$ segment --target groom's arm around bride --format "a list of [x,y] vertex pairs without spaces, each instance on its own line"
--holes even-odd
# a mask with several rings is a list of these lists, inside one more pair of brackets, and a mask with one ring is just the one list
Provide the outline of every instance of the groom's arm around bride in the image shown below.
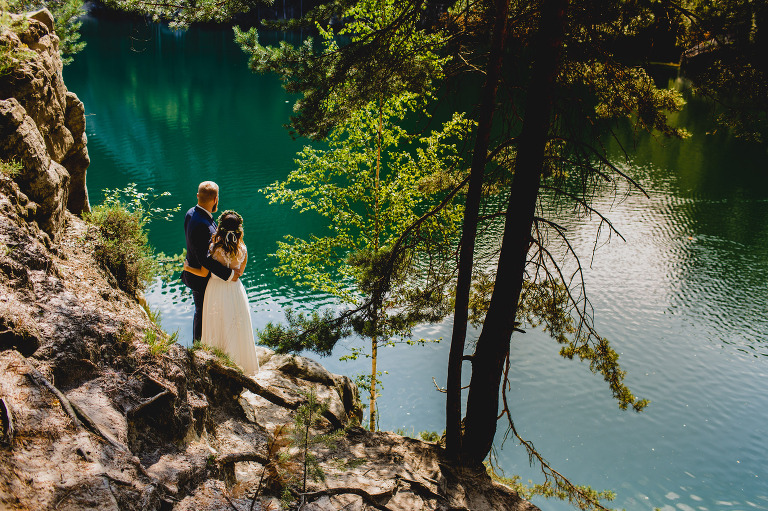
[[[202,218],[197,206],[189,211],[185,220],[185,228],[187,240],[187,255],[186,262],[189,267],[196,269],[206,269],[224,280],[234,279],[237,275],[232,274],[236,272],[209,255],[209,246],[211,238],[215,231],[215,224],[207,222]],[[204,289],[207,281],[207,277],[201,277],[186,271],[183,276],[188,286],[193,289]],[[201,281],[195,281],[190,277],[195,277]]]

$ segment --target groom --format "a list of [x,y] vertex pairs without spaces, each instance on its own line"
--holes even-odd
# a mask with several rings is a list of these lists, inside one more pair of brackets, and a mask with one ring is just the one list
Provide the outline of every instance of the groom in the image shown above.
[[[190,267],[197,268],[203,267],[224,280],[237,280],[240,275],[236,270],[231,269],[212,258],[209,253],[209,245],[212,237],[216,231],[217,226],[212,214],[218,210],[218,185],[211,181],[206,181],[199,184],[197,195],[198,203],[186,213],[184,224],[185,230],[187,254],[187,263]],[[205,291],[210,274],[206,277],[202,277],[183,271],[182,280],[192,291],[195,308],[193,328],[193,340],[200,340],[202,333],[202,314]]]

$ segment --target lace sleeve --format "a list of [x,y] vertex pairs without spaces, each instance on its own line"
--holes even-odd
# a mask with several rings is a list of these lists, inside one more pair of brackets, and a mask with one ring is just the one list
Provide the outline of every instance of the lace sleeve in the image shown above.
[[228,254],[226,254],[222,247],[217,247],[210,255],[216,260],[230,268],[232,268],[231,259]]
[[244,243],[240,243],[237,254],[236,255],[237,265],[238,267],[242,265],[245,260],[247,256],[247,248],[245,244]]

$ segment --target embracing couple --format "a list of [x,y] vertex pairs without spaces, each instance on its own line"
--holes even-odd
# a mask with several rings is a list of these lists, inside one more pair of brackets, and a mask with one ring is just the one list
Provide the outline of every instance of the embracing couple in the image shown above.
[[247,248],[243,241],[243,220],[239,214],[230,210],[225,211],[219,216],[218,225],[212,215],[218,210],[219,186],[210,180],[199,184],[197,195],[198,203],[186,213],[184,222],[187,254],[181,279],[192,291],[195,308],[193,329],[194,339],[214,348],[219,348],[241,367],[246,375],[255,374],[259,369],[254,340],[247,295],[240,278],[244,271],[247,260]]

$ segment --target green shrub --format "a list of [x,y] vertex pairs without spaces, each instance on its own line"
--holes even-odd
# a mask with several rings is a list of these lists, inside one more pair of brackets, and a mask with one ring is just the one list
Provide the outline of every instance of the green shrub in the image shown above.
[[154,218],[170,219],[172,212],[180,210],[180,206],[169,208],[157,207],[155,204],[159,198],[171,195],[167,192],[157,194],[150,188],[145,192],[138,192],[135,184],[129,184],[125,189],[105,190],[105,198],[102,204],[94,206],[85,219],[97,227],[94,254],[97,261],[115,277],[120,288],[134,295],[143,290],[150,284],[158,273],[159,267],[152,248],[148,243],[147,226]]
[[8,74],[18,67],[21,62],[32,58],[36,54],[33,51],[23,47],[13,47],[9,45],[4,41],[0,39],[0,77]]
[[423,441],[436,443],[440,441],[445,432],[444,431],[442,435],[435,431],[422,431],[417,434],[412,427],[410,432],[404,428],[398,428],[392,432],[404,437],[414,438],[423,440]]
[[423,431],[418,434],[422,440],[435,443],[440,441],[441,436],[438,432],[434,431]]
[[154,330],[145,330],[144,341],[149,347],[151,354],[156,355],[167,353],[172,345],[178,341],[178,332],[174,332],[173,334],[169,335],[162,331],[159,333]]
[[123,204],[102,204],[94,207],[88,218],[98,229],[95,244],[94,254],[97,262],[111,272],[120,288],[134,295],[145,289],[154,278],[157,266],[152,249],[149,244],[144,222],[140,213],[135,211],[129,211]]
[[11,178],[12,179],[16,178],[21,172],[23,168],[22,164],[14,159],[6,160],[0,159],[0,174]]
[[223,365],[235,369],[239,372],[243,371],[238,365],[234,363],[229,355],[218,347],[213,347],[203,343],[199,340],[195,340],[191,349],[193,351],[201,350],[213,354],[219,361]]
[[[25,46],[19,47],[14,47],[9,45],[7,39],[0,39],[0,77],[8,74],[18,67],[21,61],[29,59],[36,54]],[[13,11],[13,6],[9,6],[5,0],[0,0],[0,33],[9,30],[19,33],[26,29],[26,23],[22,20],[12,20],[9,13]]]

